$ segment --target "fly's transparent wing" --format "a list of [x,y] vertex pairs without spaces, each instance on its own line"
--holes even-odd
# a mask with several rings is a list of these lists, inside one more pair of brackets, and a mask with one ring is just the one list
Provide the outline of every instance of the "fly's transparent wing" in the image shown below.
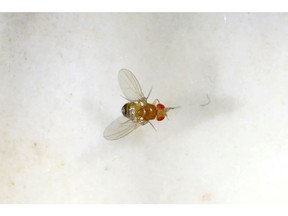
[[122,69],[119,71],[118,78],[120,87],[125,97],[130,101],[139,100],[145,98],[140,85],[137,79],[133,74],[132,72],[126,69]]
[[116,119],[108,126],[107,127],[104,132],[104,137],[108,140],[114,140],[118,139],[127,135],[141,125],[130,120],[123,116],[122,116]]

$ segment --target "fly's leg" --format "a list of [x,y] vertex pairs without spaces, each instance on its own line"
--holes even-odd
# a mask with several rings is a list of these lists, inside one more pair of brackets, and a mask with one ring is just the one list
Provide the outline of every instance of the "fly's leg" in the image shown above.
[[139,122],[139,124],[144,125],[148,123],[148,122],[143,119],[142,118]]
[[153,102],[153,105],[160,104],[160,103],[159,99],[155,99]]
[[147,122],[152,126],[155,131],[157,131],[153,124],[149,121]]

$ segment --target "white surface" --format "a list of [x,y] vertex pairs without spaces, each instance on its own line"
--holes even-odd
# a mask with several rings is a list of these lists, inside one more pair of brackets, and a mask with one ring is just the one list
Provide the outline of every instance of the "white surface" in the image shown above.
[[[0,14],[0,203],[206,203],[287,202],[288,198],[288,137],[287,133],[288,113],[288,14],[282,14],[125,14]],[[141,82],[145,95],[153,84],[151,99],[158,98],[166,105],[183,107],[169,112],[169,120],[153,123],[157,128],[157,133],[148,125],[140,128],[121,140],[113,142],[106,141],[101,134],[110,122],[121,114],[120,110],[125,101],[122,97],[116,76],[121,68],[129,68]],[[211,103],[203,108],[199,105],[207,102],[206,93],[211,99]]]

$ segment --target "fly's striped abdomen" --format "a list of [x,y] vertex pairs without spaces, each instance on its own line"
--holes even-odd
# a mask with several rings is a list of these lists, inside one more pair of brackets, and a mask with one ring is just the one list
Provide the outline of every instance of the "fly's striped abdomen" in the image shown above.
[[126,117],[135,122],[139,122],[137,123],[143,122],[144,118],[143,119],[144,111],[142,110],[143,104],[141,101],[133,101],[135,102],[126,103],[122,108],[122,114]]

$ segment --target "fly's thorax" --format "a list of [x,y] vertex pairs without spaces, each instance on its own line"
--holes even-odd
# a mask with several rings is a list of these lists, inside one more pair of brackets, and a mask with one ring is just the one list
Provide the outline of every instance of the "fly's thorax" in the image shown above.
[[143,107],[143,114],[142,114],[144,119],[147,121],[152,120],[156,118],[157,112],[156,106],[152,104],[146,103]]

